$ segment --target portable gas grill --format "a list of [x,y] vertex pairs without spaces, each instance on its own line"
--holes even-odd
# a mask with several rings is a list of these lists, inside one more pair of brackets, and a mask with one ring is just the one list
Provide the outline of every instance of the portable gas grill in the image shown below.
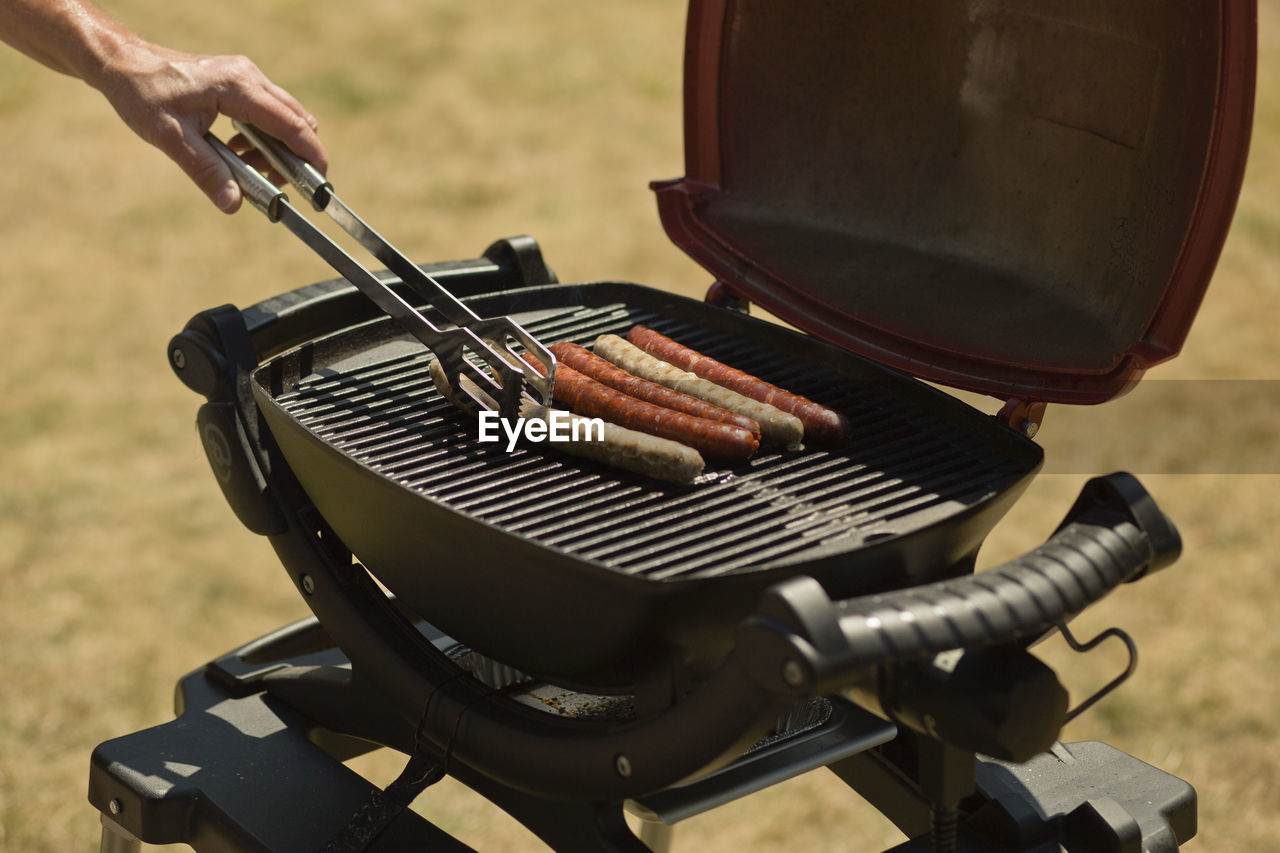
[[[422,267],[478,317],[509,317],[538,341],[586,343],[643,322],[701,351],[845,413],[855,437],[841,450],[760,453],[739,466],[711,466],[691,485],[668,485],[526,443],[513,450],[479,442],[475,425],[435,391],[422,343],[343,279],[302,288],[240,311],[228,305],[197,314],[168,348],[177,376],[206,398],[196,422],[216,477],[242,523],[269,539],[314,616],[228,654],[181,681],[175,722],[100,745],[94,756],[89,799],[104,813],[104,849],[183,841],[201,850],[464,849],[405,806],[446,772],[501,806],[557,850],[639,850],[664,846],[658,828],[814,767],[828,766],[915,839],[901,849],[1173,850],[1196,831],[1191,786],[1104,745],[1055,743],[1072,711],[1057,677],[1026,649],[1065,622],[1115,587],[1172,563],[1180,548],[1176,530],[1130,475],[1094,479],[1044,546],[997,569],[972,574],[980,543],[1034,476],[1043,456],[1031,439],[1047,402],[1102,402],[1130,387],[1146,367],[1179,351],[1217,257],[1242,176],[1253,84],[1253,4],[1140,2],[1090,12],[1045,4],[854,3],[850,8],[695,1],[690,6],[686,62],[686,177],[654,186],[668,234],[718,278],[704,303],[624,282],[559,284],[528,237],[495,242],[480,259]],[[373,789],[339,762],[377,744],[412,756],[404,774],[384,792]],[[911,376],[994,394],[1008,402],[994,419]],[[750,318],[746,303],[763,304],[801,332]],[[431,310],[418,291],[386,273],[397,299]],[[624,805],[647,821],[643,844],[625,827]],[[901,63],[908,42],[919,66]]]

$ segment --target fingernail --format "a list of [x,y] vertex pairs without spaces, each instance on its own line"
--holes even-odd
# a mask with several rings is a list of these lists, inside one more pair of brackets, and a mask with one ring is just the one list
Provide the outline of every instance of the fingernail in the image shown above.
[[314,130],[318,127],[318,121],[313,115],[309,114],[307,116],[307,120],[311,128]]
[[230,211],[236,203],[239,197],[239,186],[233,181],[228,181],[218,192],[213,199],[216,206],[224,212]]

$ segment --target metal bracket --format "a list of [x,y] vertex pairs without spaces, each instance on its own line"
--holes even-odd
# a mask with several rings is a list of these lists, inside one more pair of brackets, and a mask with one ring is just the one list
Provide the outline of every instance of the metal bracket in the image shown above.
[[1131,636],[1116,626],[1103,631],[1084,643],[1080,643],[1064,623],[1059,626],[1059,631],[1072,650],[1079,653],[1086,653],[1111,637],[1116,637],[1127,647],[1129,657],[1127,666],[1120,674],[1104,685],[1091,696],[1067,712],[1063,722],[1064,726],[1117,688],[1133,674],[1137,665],[1137,647]]

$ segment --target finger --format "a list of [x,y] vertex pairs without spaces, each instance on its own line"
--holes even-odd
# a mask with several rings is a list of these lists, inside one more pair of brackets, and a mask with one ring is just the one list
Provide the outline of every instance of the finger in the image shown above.
[[242,202],[242,191],[234,179],[230,169],[218,154],[204,138],[200,128],[189,122],[180,122],[181,132],[175,143],[161,146],[164,151],[210,199],[222,212],[230,214],[238,210]]
[[270,80],[264,78],[264,87],[274,96],[288,107],[305,119],[313,131],[318,130],[318,120],[293,95]]
[[262,85],[248,85],[220,93],[218,107],[221,112],[232,118],[248,121],[285,144],[296,154],[323,172],[327,169],[327,153],[307,118],[305,111],[297,112]]

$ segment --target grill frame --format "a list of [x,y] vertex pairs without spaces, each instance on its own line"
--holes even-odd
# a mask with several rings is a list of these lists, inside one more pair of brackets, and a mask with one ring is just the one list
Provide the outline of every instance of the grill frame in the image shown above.
[[[542,313],[567,308],[594,310],[617,304],[670,331],[681,323],[742,342],[740,346],[843,375],[886,394],[921,417],[945,442],[966,435],[1015,465],[1000,487],[960,511],[942,512],[916,529],[871,543],[835,542],[787,563],[711,577],[671,576],[667,557],[653,564],[670,575],[663,578],[639,577],[465,513],[407,488],[323,441],[275,399],[300,378],[318,369],[347,364],[397,335],[388,321],[362,322],[267,360],[253,374],[252,391],[288,463],[325,519],[370,571],[411,609],[486,654],[558,683],[604,691],[625,689],[659,676],[676,662],[695,679],[716,665],[731,645],[733,626],[754,607],[764,587],[799,574],[814,576],[835,596],[848,597],[965,573],[981,540],[1026,486],[1043,459],[1039,447],[947,394],[819,341],[737,313],[632,283],[603,282],[523,288],[476,298],[471,304],[481,315]],[[670,487],[560,457],[526,452],[516,459],[551,460],[551,470],[596,469],[603,476],[660,492],[658,507],[708,486]],[[440,446],[451,458],[477,455],[477,444],[456,438]],[[767,379],[779,377],[756,362],[732,356]],[[814,454],[789,461],[803,467]]]

